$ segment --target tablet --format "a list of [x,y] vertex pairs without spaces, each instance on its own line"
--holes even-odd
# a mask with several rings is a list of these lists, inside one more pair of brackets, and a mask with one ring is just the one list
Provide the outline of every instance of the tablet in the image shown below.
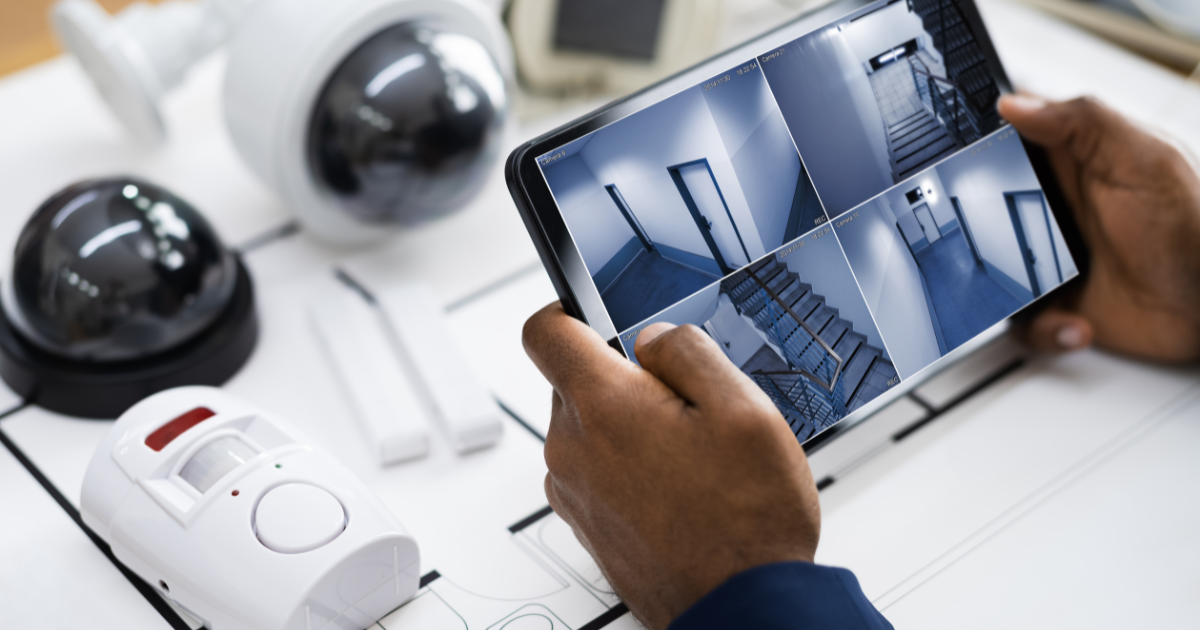
[[1003,329],[1012,317],[1080,275],[1087,253],[1044,154],[1000,118],[994,103],[1010,86],[973,0],[849,0],[826,7],[519,147],[505,166],[510,190],[567,311],[586,322],[631,360],[638,333],[652,323],[694,324],[713,338],[733,363],[764,390],[806,448],[864,417],[941,365]]

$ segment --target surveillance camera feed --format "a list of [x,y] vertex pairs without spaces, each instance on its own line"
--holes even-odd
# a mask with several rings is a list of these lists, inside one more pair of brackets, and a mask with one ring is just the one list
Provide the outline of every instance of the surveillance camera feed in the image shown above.
[[628,355],[634,360],[637,333],[652,323],[692,324],[704,330],[739,368],[765,391],[802,443],[1079,273],[1018,135],[995,111],[999,90],[973,28],[957,2],[882,0],[539,157],[538,163]]

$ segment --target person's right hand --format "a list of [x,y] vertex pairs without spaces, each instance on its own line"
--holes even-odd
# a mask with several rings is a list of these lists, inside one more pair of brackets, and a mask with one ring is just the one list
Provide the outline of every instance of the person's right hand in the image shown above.
[[618,354],[593,330],[554,303],[533,316],[525,325],[523,340],[527,353],[554,388],[553,411],[545,446],[547,498],[556,513],[567,523],[634,616],[651,630],[662,630],[713,589],[739,573],[766,564],[813,560],[821,529],[818,492],[801,445],[769,397],[727,358],[716,342],[698,327],[656,323],[641,330],[634,349],[640,366]]
[[1178,150],[1092,98],[1085,98],[1064,102],[1050,102],[1029,96],[1002,96],[998,111],[1024,137],[1045,148],[1090,250],[1090,272],[1077,293],[1070,293],[1037,315],[1025,329],[1025,336],[1036,349],[1051,351],[1079,349],[1094,343],[1109,350],[1152,360],[1187,362],[1200,360],[1200,177]]

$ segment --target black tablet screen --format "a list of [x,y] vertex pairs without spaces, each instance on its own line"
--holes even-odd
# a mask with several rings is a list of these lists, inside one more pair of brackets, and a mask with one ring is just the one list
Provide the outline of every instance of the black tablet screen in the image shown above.
[[821,431],[1079,273],[1018,135],[994,109],[999,90],[972,28],[954,1],[881,1],[536,158],[629,357],[640,330],[658,321],[700,326],[722,347],[730,359],[767,392],[802,440]]

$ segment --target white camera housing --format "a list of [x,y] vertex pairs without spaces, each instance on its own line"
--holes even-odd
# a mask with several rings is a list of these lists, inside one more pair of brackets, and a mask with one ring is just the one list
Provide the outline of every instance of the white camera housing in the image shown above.
[[186,387],[161,392],[137,404],[118,419],[92,458],[82,488],[82,518],[111,547],[115,557],[187,612],[214,630],[365,628],[413,596],[418,587],[420,567],[418,546],[382,503],[339,461],[310,445],[294,428],[213,387]]
[[[476,139],[480,144],[475,162],[456,154],[445,159],[460,169],[451,182],[433,173],[411,176],[442,195],[436,199],[379,201],[371,211],[385,218],[357,216],[327,189],[321,189],[307,160],[311,120],[324,88],[342,64],[373,37],[400,25],[431,25],[461,41],[445,45],[440,65],[447,79],[461,86],[463,72],[480,82],[485,94],[480,97],[495,114],[494,127],[503,127],[508,107],[507,90],[513,79],[512,52],[494,0],[382,0],[169,0],[153,6],[140,1],[112,17],[94,0],[59,0],[54,9],[54,24],[61,40],[81,63],[116,116],[135,138],[148,145],[162,144],[166,136],[158,101],[181,81],[192,64],[230,40],[224,97],[225,118],[235,146],[254,173],[277,191],[300,222],[320,238],[337,243],[365,243],[383,240],[400,228],[459,209],[483,186],[487,165],[499,157],[504,134],[490,127]],[[417,191],[390,172],[379,177]],[[408,151],[401,139],[389,151]],[[415,113],[405,122],[422,121],[423,114]],[[383,134],[391,130],[394,120],[382,118],[386,123]],[[423,96],[411,91],[418,103]]]
[[283,196],[287,206],[305,226],[327,240],[345,243],[375,242],[393,234],[396,227],[361,223],[339,209],[338,202],[316,188],[306,157],[306,144],[312,108],[330,75],[348,55],[372,35],[399,23],[431,19],[452,25],[456,31],[477,41],[485,48],[507,82],[512,81],[513,61],[508,39],[495,11],[478,0],[356,0],[349,2],[322,0],[260,0],[230,43],[224,95],[225,118],[234,144],[253,171]]
[[52,11],[53,24],[62,43],[80,62],[113,112],[137,141],[149,146],[159,145],[166,139],[166,131],[158,105],[160,98],[181,82],[190,66],[223,44],[237,27],[255,0],[168,0],[154,7],[139,0],[112,17],[94,0],[60,0]]

